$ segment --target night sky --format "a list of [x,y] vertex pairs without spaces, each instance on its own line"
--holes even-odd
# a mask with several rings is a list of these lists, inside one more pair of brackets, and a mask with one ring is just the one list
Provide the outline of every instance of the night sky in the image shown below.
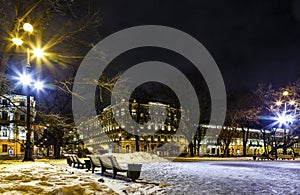
[[271,83],[276,87],[284,86],[290,82],[297,80],[300,76],[300,5],[300,1],[294,0],[253,0],[249,1],[229,0],[224,1],[220,0],[188,0],[184,1],[168,0],[154,0],[150,1],[132,0],[109,0],[92,0],[93,7],[99,10],[103,19],[102,24],[99,29],[100,33],[103,38],[113,33],[126,28],[138,25],[163,25],[179,29],[189,34],[198,40],[206,47],[213,57],[221,70],[227,90],[255,89],[259,83]]

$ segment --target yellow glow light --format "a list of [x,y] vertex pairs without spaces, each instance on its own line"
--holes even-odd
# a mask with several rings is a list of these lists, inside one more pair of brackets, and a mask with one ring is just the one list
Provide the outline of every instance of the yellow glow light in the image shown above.
[[275,104],[278,106],[279,106],[283,103],[281,101],[277,101]]
[[292,99],[289,103],[290,105],[294,105],[296,102],[293,100]]
[[26,23],[23,25],[23,29],[28,32],[32,33],[33,31],[33,27],[30,23]]
[[22,45],[23,41],[19,38],[13,38],[12,41],[15,45],[19,46]]
[[289,94],[289,92],[288,91],[284,91],[283,94],[283,96],[288,96]]
[[39,48],[35,48],[33,51],[33,53],[35,57],[39,57],[39,58],[44,56],[44,51],[43,50]]

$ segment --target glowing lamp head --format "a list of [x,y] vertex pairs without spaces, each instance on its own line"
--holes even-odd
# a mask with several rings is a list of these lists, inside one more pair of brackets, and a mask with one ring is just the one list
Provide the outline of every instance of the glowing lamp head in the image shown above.
[[291,124],[295,121],[294,120],[293,116],[289,115],[279,115],[277,119],[277,120],[280,125],[284,124],[285,125]]
[[288,103],[291,105],[295,105],[296,101],[295,103],[295,100],[292,100]]
[[12,41],[15,45],[19,46],[23,44],[23,41],[19,38],[13,38]]
[[39,48],[35,48],[33,51],[34,56],[39,58],[44,56],[44,51],[43,50]]
[[33,31],[33,26],[29,23],[24,23],[23,28],[25,31],[32,33]]
[[283,103],[280,101],[278,101],[275,103],[277,107],[278,106],[279,106]]
[[283,96],[288,96],[289,94],[289,92],[288,91],[284,91],[283,94]]
[[30,85],[31,81],[31,79],[30,75],[26,74],[24,74],[20,76],[19,81],[24,85]]
[[34,84],[34,88],[38,90],[42,90],[44,87],[44,83],[41,81],[36,81]]

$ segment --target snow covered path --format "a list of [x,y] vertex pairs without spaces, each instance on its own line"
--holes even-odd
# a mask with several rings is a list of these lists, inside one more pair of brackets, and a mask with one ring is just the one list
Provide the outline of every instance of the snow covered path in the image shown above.
[[142,178],[149,180],[171,184],[168,188],[168,193],[171,194],[249,194],[300,194],[300,162],[294,161],[266,161],[262,162],[246,161],[203,161],[201,162],[189,162],[181,163],[177,162],[167,163],[160,163],[144,164],[143,169]]

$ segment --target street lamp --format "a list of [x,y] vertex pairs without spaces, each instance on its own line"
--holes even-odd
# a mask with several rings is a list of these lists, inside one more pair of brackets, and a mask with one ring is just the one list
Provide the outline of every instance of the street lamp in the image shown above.
[[[283,153],[286,154],[287,136],[287,128],[290,128],[290,125],[294,123],[296,119],[296,113],[297,107],[296,102],[294,99],[286,98],[291,94],[287,91],[285,91],[281,94],[284,98],[274,103],[277,107],[277,114],[276,112],[277,118],[276,117],[277,121],[279,127],[283,126],[283,142],[284,144]],[[280,109],[282,109],[281,105],[284,104],[283,110]],[[274,138],[275,140],[275,136],[274,134]]]
[[[31,113],[30,108],[31,108],[30,101],[30,88],[33,83],[34,88],[39,89],[43,88],[42,87],[42,82],[38,81],[39,82],[32,82],[32,80],[30,74],[31,69],[30,60],[30,51],[28,46],[26,49],[27,53],[26,64],[26,73],[22,75],[21,74],[20,80],[22,83],[26,88],[26,99],[27,103],[26,106],[27,110],[26,117],[26,136],[25,149],[25,153],[23,161],[34,161],[32,156],[33,150],[33,144],[31,141],[31,134],[32,132],[30,126],[30,117]],[[28,32],[31,33],[33,32],[33,28],[31,24],[27,23],[23,24],[23,29]],[[36,57],[42,57],[44,53],[41,49],[35,49],[34,48],[33,53]],[[19,46],[23,44],[23,40],[19,38],[13,38],[12,41],[15,45]]]

